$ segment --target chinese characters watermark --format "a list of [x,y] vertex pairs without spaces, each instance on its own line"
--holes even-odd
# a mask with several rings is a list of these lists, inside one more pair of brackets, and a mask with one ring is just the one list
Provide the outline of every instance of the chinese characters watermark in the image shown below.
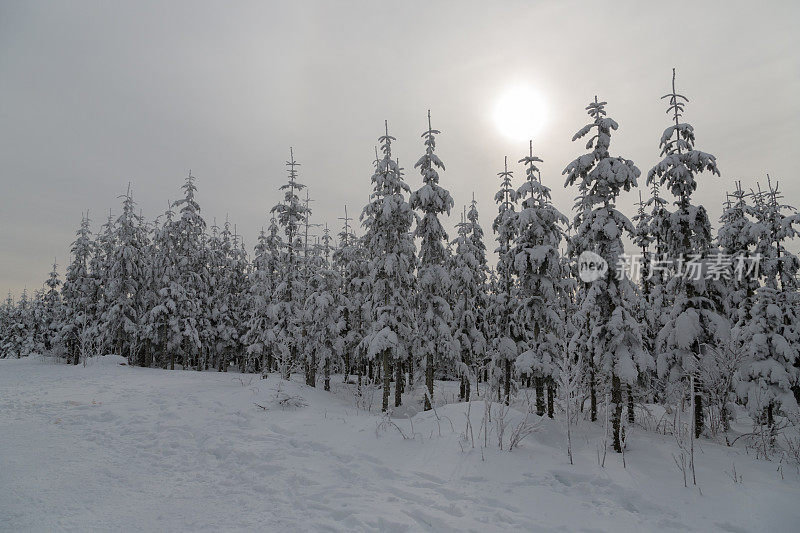
[[747,255],[743,254],[734,255],[717,253],[703,257],[698,254],[685,256],[681,255],[676,258],[670,258],[665,255],[653,255],[646,260],[643,254],[624,254],[619,256],[616,267],[616,273],[619,278],[625,277],[633,281],[644,279],[648,280],[661,276],[676,276],[695,281],[705,280],[734,280],[741,281],[745,278],[756,279],[759,275],[760,254]]

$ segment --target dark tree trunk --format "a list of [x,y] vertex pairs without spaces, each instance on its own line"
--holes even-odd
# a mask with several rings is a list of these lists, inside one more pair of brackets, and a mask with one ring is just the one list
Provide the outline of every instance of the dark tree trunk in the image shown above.
[[627,418],[629,423],[632,424],[635,422],[634,399],[633,394],[633,390],[631,385],[627,385],[627,399],[628,403],[627,407],[628,409]]
[[544,386],[543,379],[536,375],[533,379],[536,395],[536,409],[538,417],[544,416],[545,410],[545,403]]
[[554,406],[555,388],[555,384],[553,380],[548,378],[547,383],[547,414],[549,418],[554,419]]
[[426,356],[425,380],[427,393],[424,404],[424,410],[426,411],[432,408],[434,381],[433,354],[429,352]]
[[404,387],[404,382],[403,367],[402,362],[398,360],[395,365],[395,407],[399,407],[402,402],[402,394]]
[[510,405],[511,377],[511,361],[507,359],[505,361],[505,380],[504,387],[505,405]]
[[703,431],[704,425],[703,406],[703,402],[702,395],[698,393],[695,393],[694,408],[695,438],[699,438]]
[[383,378],[382,405],[382,411],[386,412],[388,409],[390,382],[389,355],[389,350],[383,350],[382,355]]
[[470,381],[468,377],[464,377],[465,385],[465,401],[470,402],[471,385]]
[[619,376],[612,376],[612,396],[611,401],[612,417],[613,447],[616,452],[621,453],[622,451],[621,436],[621,418],[623,405],[622,404],[622,399],[621,382]]
[[326,359],[324,366],[324,390],[326,391],[330,391],[330,360]]

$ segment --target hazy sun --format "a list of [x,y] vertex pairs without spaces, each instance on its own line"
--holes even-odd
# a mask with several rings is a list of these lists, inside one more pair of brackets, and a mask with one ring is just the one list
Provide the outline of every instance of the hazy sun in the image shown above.
[[536,136],[541,130],[546,120],[546,106],[539,93],[529,87],[523,86],[518,86],[509,89],[501,95],[496,104],[494,115],[495,123],[503,135],[515,140],[528,140]]

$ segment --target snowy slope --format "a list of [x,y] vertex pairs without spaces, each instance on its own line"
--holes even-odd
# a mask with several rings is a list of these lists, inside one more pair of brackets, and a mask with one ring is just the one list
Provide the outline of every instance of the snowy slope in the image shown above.
[[[691,530],[700,531],[794,531],[800,517],[800,477],[795,469],[784,466],[782,480],[776,464],[755,459],[738,450],[703,441],[697,460],[699,489],[685,488],[671,456],[677,449],[672,438],[633,430],[623,469],[621,457],[609,452],[604,469],[596,463],[602,428],[585,424],[575,432],[576,465],[568,465],[559,422],[536,419],[537,431],[511,452],[498,450],[496,431],[490,434],[485,451],[480,427],[485,403],[473,402],[470,408],[475,443],[461,439],[466,427],[466,404],[449,404],[431,412],[393,420],[408,439],[389,424],[380,429],[381,417],[355,407],[352,394],[337,376],[333,394],[299,384],[232,373],[168,371],[121,366],[119,357],[93,358],[86,368],[52,364],[40,358],[0,361],[0,531],[252,531],[450,531],[552,530],[589,531]],[[300,394],[309,405],[281,409],[278,398]],[[743,483],[735,483],[727,473],[734,463]],[[510,431],[522,415],[515,411],[508,414]],[[499,412],[494,405],[493,429]]]

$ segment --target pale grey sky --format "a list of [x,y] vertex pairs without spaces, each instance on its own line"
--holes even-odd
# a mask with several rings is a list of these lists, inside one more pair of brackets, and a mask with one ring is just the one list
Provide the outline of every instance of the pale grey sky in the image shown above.
[[[570,141],[572,134],[588,121],[583,108],[597,93],[621,127],[612,140],[612,153],[633,159],[644,173],[659,159],[658,140],[668,121],[661,96],[669,90],[671,67],[678,67],[678,90],[691,99],[684,118],[695,126],[699,149],[716,154],[723,178],[704,176],[695,201],[706,205],[716,223],[724,193],[739,178],[749,187],[768,172],[779,179],[788,202],[800,205],[800,192],[795,155],[800,145],[800,45],[799,2],[467,2],[457,1],[373,2],[17,2],[0,0],[0,291],[39,288],[56,256],[62,275],[81,212],[89,209],[96,230],[131,180],[136,201],[149,219],[163,212],[190,168],[197,177],[199,202],[208,221],[230,215],[251,248],[285,177],[284,164],[292,145],[313,198],[314,220],[337,223],[345,202],[356,215],[367,200],[373,148],[387,118],[409,183],[416,188],[422,180],[411,167],[424,149],[420,138],[430,108],[435,128],[442,130],[437,151],[447,166],[441,182],[454,195],[458,211],[475,191],[488,239],[495,208],[492,199],[505,154],[513,161],[519,183],[524,175],[516,161],[527,152],[527,142],[506,140],[491,120],[495,102],[507,87],[525,83],[540,92],[549,109],[549,120],[533,143],[543,161],[543,180],[553,188],[556,205],[569,216],[575,191],[563,189],[562,169],[571,159],[584,152],[583,143]],[[632,217],[635,193],[628,194],[620,205]]]

